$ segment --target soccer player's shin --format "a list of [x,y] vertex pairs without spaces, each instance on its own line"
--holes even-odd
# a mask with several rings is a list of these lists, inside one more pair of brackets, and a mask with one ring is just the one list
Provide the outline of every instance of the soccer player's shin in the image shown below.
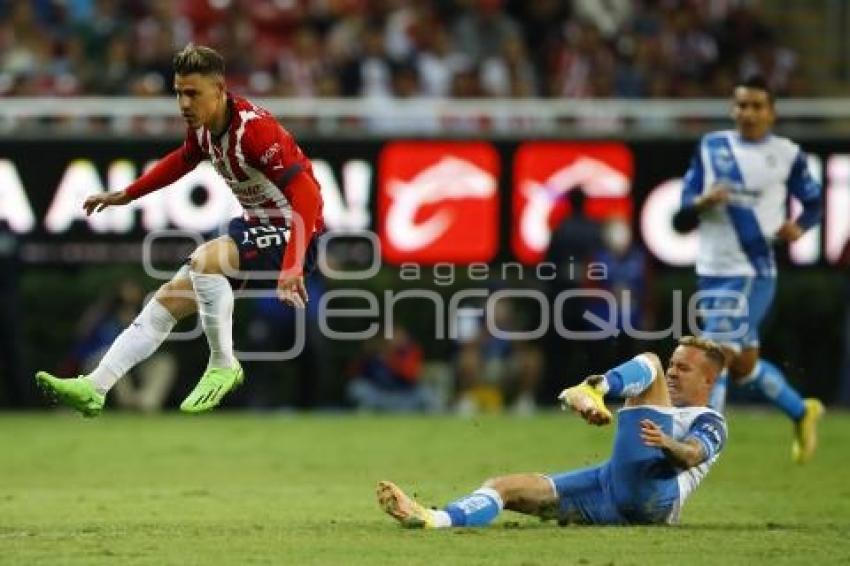
[[504,505],[500,494],[492,488],[482,487],[474,492],[447,505],[444,510],[451,520],[451,527],[471,527],[486,526],[493,522],[502,510]]
[[198,301],[198,314],[209,345],[210,352],[209,367],[230,369],[235,366],[236,362],[233,352],[232,319],[234,300],[233,292],[226,277],[220,274],[206,274],[190,271],[190,276]]
[[211,409],[219,405],[225,395],[241,384],[244,378],[243,370],[233,354],[232,319],[234,296],[227,278],[220,274],[205,274],[189,271],[198,301],[198,313],[209,345],[210,355],[207,369],[195,387],[181,404],[180,410],[190,413],[200,413]]
[[632,397],[640,394],[650,386],[655,378],[655,370],[652,363],[644,353],[608,371],[597,388],[604,394],[614,397]]
[[762,396],[770,401],[792,419],[796,421],[803,417],[806,409],[802,397],[789,385],[785,376],[778,367],[764,359],[759,359],[751,373],[740,381],[738,385],[745,390]]
[[171,313],[154,298],[148,302],[132,323],[118,336],[100,362],[96,369],[87,376],[100,394],[106,394],[118,380],[137,364],[146,359],[157,349],[168,336],[176,323]]
[[712,388],[708,406],[719,413],[723,413],[725,409],[726,400],[728,388],[728,370],[723,370],[718,376]]
[[825,412],[822,403],[816,399],[803,399],[788,383],[783,373],[778,367],[764,359],[759,359],[752,373],[737,384],[745,390],[756,393],[769,400],[793,420],[795,424],[792,446],[792,460],[797,463],[804,463],[810,460],[814,454],[817,444],[817,423]]

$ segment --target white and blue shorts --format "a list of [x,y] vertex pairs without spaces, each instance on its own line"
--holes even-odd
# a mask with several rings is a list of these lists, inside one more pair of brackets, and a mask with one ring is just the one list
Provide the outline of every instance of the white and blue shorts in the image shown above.
[[698,288],[701,295],[696,304],[701,318],[702,336],[737,350],[759,346],[759,329],[771,306],[776,291],[776,277],[766,276],[742,277],[701,276],[698,280]]

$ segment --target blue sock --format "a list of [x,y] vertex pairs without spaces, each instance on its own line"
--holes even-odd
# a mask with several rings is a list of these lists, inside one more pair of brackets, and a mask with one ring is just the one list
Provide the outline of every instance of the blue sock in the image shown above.
[[447,505],[445,509],[451,519],[452,527],[473,527],[489,525],[499,514],[503,506],[500,494],[491,488],[480,488],[474,492]]
[[708,406],[712,409],[722,414],[725,410],[726,399],[728,387],[728,373],[725,369],[718,376],[711,391]]
[[802,398],[788,383],[782,371],[775,365],[763,359],[759,359],[753,372],[738,385],[746,391],[757,393],[769,400],[793,420],[798,420],[805,414],[805,406]]
[[650,362],[640,355],[608,371],[605,376],[608,387],[606,395],[617,397],[633,397],[647,389],[654,379],[654,370]]

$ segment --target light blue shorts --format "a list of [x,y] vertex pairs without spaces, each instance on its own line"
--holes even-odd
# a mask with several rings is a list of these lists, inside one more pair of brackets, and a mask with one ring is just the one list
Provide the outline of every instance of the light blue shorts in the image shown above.
[[702,336],[738,350],[759,346],[759,329],[771,306],[776,291],[776,277],[715,277],[698,277],[698,289],[703,295],[697,304],[702,320]]
[[617,430],[611,458],[601,465],[569,472],[547,475],[553,485],[559,500],[558,521],[563,524],[573,523],[606,525],[611,524],[654,524],[666,522],[679,498],[677,472],[660,449],[645,446],[640,437],[640,420],[651,419],[669,435],[672,431],[672,415],[649,407],[628,407],[618,412]]

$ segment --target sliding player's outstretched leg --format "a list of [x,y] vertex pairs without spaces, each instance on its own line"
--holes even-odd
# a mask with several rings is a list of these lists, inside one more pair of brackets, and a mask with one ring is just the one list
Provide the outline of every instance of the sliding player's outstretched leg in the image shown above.
[[559,501],[552,479],[542,474],[530,473],[521,473],[497,477],[486,481],[478,489],[447,504],[441,509],[427,508],[408,495],[391,481],[378,482],[377,495],[379,506],[389,515],[407,528],[485,527],[493,523],[503,510],[550,519],[556,517]]
[[235,273],[238,269],[238,250],[232,240],[225,236],[204,244],[193,255],[190,268],[190,276],[198,302],[198,314],[209,345],[210,355],[207,369],[193,390],[181,404],[180,410],[190,413],[200,413],[218,406],[225,396],[244,381],[244,372],[233,354],[232,319],[234,301],[234,294],[225,273]]
[[196,307],[190,280],[184,267],[170,282],[161,287],[153,299],[149,301],[135,319],[115,340],[94,371],[89,374],[69,379],[62,379],[41,370],[36,375],[36,383],[49,396],[89,417],[96,417],[102,412],[106,395],[113,386],[136,365],[152,355],[167,337],[178,320],[194,312]]
[[[530,501],[535,499],[534,489],[528,490],[525,479],[531,478],[532,483],[544,483],[543,490],[546,496],[550,496],[551,490],[547,481],[537,474],[518,474],[490,480],[477,490],[450,503],[442,509],[428,509],[410,497],[395,484],[388,481],[379,482],[377,488],[378,503],[385,512],[407,528],[485,527],[492,523],[505,507],[505,499],[498,484],[502,482],[508,485],[518,484],[523,493],[524,499]],[[524,512],[521,508],[516,511]]]
[[613,368],[603,375],[590,377],[581,385],[565,389],[559,397],[562,402],[592,424],[598,424],[605,408],[601,398],[605,394],[626,398],[625,407],[619,412],[618,428],[610,460],[596,466],[554,474],[519,473],[488,479],[478,490],[453,501],[441,509],[427,509],[391,482],[381,481],[377,487],[378,502],[383,511],[407,528],[482,527],[492,524],[504,509],[546,520],[557,519],[560,524],[661,524],[678,522],[682,503],[703,478],[724,446],[727,435],[725,421],[721,415],[705,407],[711,387],[725,363],[725,356],[716,343],[687,336],[680,340],[666,371],[657,355],[649,351]]

